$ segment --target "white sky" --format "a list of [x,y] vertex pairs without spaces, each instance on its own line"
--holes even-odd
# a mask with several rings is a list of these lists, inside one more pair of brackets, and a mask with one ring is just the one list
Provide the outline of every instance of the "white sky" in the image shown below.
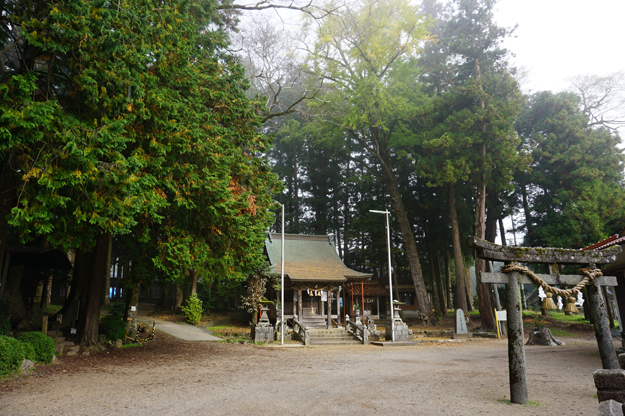
[[507,40],[504,45],[515,54],[514,65],[528,70],[529,76],[523,86],[524,92],[547,90],[556,92],[566,89],[569,84],[566,79],[578,75],[604,75],[625,69],[624,34],[625,12],[625,0],[499,0],[496,9],[495,20],[499,26],[509,27],[518,24],[516,38]]

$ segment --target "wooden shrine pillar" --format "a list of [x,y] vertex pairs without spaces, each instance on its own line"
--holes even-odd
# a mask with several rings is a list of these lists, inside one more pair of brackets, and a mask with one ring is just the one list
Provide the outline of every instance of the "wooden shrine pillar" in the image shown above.
[[303,316],[303,301],[302,290],[300,289],[297,291],[298,295],[298,319],[301,323]]
[[339,326],[340,328],[341,322],[341,310],[340,305],[341,307],[340,296],[340,286],[336,291],[336,295],[337,313],[337,326]]
[[332,307],[331,294],[332,294],[331,290],[326,291],[327,297],[327,329],[331,329],[332,327],[332,313],[331,309]]

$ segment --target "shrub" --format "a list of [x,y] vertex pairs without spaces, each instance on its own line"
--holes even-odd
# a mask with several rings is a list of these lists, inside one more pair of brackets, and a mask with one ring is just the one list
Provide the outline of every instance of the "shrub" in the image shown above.
[[122,317],[115,315],[107,315],[100,320],[99,329],[99,333],[104,334],[107,340],[111,341],[115,341],[119,339],[124,340],[126,335],[126,325],[124,322]]
[[20,371],[21,365],[25,357],[25,348],[21,342],[13,338],[0,335],[0,376],[18,373]]
[[11,331],[11,326],[10,322],[7,318],[0,316],[0,335],[3,336],[9,336]]
[[187,301],[187,306],[181,306],[181,309],[187,318],[188,322],[192,324],[196,324],[200,322],[202,313],[203,312],[202,305],[202,301],[198,298],[196,294],[193,294]]
[[52,338],[40,332],[29,332],[21,334],[18,338],[18,340],[32,345],[35,353],[35,361],[39,363],[51,363],[55,352],[55,343]]
[[112,315],[118,316],[122,318],[124,317],[125,309],[126,305],[124,301],[120,301],[118,302],[112,303],[109,308],[109,314]]
[[27,342],[21,342],[25,355],[25,359],[27,359],[33,362],[37,362],[35,349],[34,349],[33,345]]

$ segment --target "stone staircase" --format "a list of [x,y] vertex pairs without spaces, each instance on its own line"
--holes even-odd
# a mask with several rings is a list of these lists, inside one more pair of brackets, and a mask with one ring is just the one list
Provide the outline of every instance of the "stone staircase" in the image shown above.
[[56,340],[55,350],[58,355],[68,355],[66,356],[78,355],[80,347],[76,345],[71,341],[67,341],[65,337],[59,336],[57,340],[56,335],[56,331],[52,330],[47,331],[47,335]]
[[355,337],[344,329],[340,328],[336,329],[309,329],[310,341],[310,345],[361,345],[362,343]]
[[309,328],[319,328],[319,329],[327,327],[327,318],[317,315],[303,315],[301,322],[302,325]]

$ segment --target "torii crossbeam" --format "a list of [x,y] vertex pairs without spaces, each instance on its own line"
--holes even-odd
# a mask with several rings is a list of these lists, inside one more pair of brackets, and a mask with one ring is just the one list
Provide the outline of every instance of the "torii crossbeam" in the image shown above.
[[[519,292],[519,284],[536,284],[527,276],[515,271],[509,273],[480,273],[479,280],[484,283],[506,284],[506,305],[508,313],[508,343],[510,394],[510,403],[525,404],[529,402],[527,386],[523,325]],[[469,247],[475,249],[478,257],[487,260],[503,261],[508,264],[513,262],[532,263],[543,263],[551,265],[566,264],[577,264],[593,268],[598,264],[615,263],[617,254],[622,250],[620,246],[614,246],[600,251],[550,248],[533,248],[501,246],[470,236],[466,241]],[[615,369],[619,368],[607,316],[606,308],[599,290],[599,286],[617,286],[616,276],[600,276],[587,286],[587,299],[594,327],[602,363],[604,369]],[[581,275],[559,275],[558,268],[553,267],[555,275],[536,275],[550,285],[576,285],[586,277]]]

